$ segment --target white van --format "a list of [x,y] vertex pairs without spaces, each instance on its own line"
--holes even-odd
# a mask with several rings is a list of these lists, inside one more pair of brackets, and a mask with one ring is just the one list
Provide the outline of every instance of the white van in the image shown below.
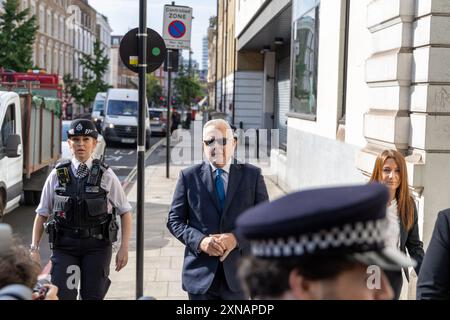
[[[138,90],[132,89],[109,89],[107,93],[104,111],[100,114],[105,117],[102,126],[102,133],[108,145],[112,142],[128,144],[137,144],[138,122]],[[146,112],[146,118],[145,122],[146,132],[146,149],[150,149],[150,135],[151,133],[147,101],[145,108]]]
[[103,109],[104,111],[104,107],[107,93],[105,92],[98,92],[96,95],[93,105],[91,116],[91,117],[95,124],[98,121],[102,122],[103,118],[100,114]]

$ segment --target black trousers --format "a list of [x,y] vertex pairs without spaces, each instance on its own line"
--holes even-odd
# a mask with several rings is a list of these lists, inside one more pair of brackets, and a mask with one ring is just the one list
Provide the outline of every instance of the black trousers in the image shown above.
[[108,277],[112,253],[112,246],[109,241],[92,238],[77,239],[63,236],[59,238],[56,246],[54,247],[51,259],[52,264],[51,275],[52,283],[58,287],[58,296],[60,300],[76,300],[78,293],[78,285],[80,288],[80,295],[82,300],[103,300],[111,283]]
[[403,284],[403,280],[402,271],[385,271],[387,277],[389,281],[394,292],[394,300],[398,300],[400,296]]
[[227,283],[224,272],[222,263],[219,263],[219,265],[212,283],[211,286],[206,293],[202,294],[194,294],[188,293],[189,300],[241,300],[245,299],[245,295],[243,291],[235,292],[231,291]]

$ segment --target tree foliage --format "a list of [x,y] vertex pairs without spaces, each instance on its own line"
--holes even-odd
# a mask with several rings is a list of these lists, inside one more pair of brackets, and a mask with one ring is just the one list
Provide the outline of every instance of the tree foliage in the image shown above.
[[64,75],[64,82],[66,86],[68,95],[69,93],[77,103],[85,108],[90,106],[93,102],[97,93],[100,92],[106,92],[111,86],[102,79],[108,68],[109,59],[105,54],[105,49],[101,47],[100,43],[97,39],[94,43],[94,49],[92,55],[83,54],[80,63],[84,68],[84,70],[81,81],[78,82],[73,79],[72,75],[68,74]]
[[147,75],[147,85],[146,92],[148,101],[150,106],[157,105],[155,106],[160,106],[162,102],[159,98],[163,95],[163,91],[161,86],[158,80],[153,73]]
[[195,102],[195,100],[204,95],[204,91],[199,79],[197,75],[193,76],[189,76],[186,69],[182,65],[179,70],[179,76],[174,80],[175,91],[177,95],[176,97],[176,101],[186,108],[190,108],[191,103]]
[[36,37],[36,32],[38,28],[36,24],[36,19],[34,15],[30,18],[28,17],[29,13],[29,9],[19,10],[19,0],[4,0],[4,13],[0,14],[0,66],[19,72],[24,72],[33,67],[32,62],[33,45]]

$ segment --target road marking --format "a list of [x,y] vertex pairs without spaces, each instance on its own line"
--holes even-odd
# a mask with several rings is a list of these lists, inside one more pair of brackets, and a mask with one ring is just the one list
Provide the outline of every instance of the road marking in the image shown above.
[[135,150],[126,151],[122,150],[117,150],[113,153],[116,155],[127,155],[125,156],[133,155],[135,152]]
[[[133,180],[137,173],[137,163],[136,165],[129,174],[126,179],[122,182],[122,186],[124,190],[126,189],[132,180]],[[153,152],[164,142],[166,138],[162,138],[156,143],[146,152],[144,162],[148,159]]]
[[124,157],[120,156],[117,156],[107,155],[105,159],[105,162],[115,161],[117,162]]
[[114,169],[120,169],[118,170],[123,169],[130,169],[130,167],[128,166],[109,166]]

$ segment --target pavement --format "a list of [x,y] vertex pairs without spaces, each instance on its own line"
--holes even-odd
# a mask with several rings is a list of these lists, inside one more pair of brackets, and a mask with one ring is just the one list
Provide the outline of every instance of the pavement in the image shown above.
[[[144,295],[153,297],[159,300],[187,300],[187,293],[182,290],[181,281],[181,276],[184,252],[184,245],[171,235],[166,226],[167,218],[179,172],[188,165],[170,165],[170,177],[166,179],[166,168],[164,163],[159,163],[147,167],[145,171],[144,254]],[[115,252],[112,260],[110,278],[112,282],[106,298],[110,300],[135,300],[136,258],[136,216],[135,212],[137,193],[137,185],[133,184],[128,194],[128,199],[133,207],[133,231],[130,241],[128,265],[119,272],[114,271],[115,261]],[[271,179],[269,164],[265,163],[251,162],[262,168],[270,199],[273,200],[285,194]],[[181,142],[174,145],[173,149],[185,149],[191,146]],[[166,152],[165,145],[163,144],[153,151],[162,154]]]

